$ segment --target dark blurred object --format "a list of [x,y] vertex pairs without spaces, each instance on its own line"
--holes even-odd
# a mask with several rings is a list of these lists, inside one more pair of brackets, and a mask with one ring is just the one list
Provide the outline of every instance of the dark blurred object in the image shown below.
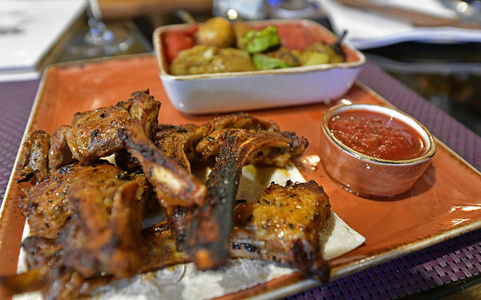
[[424,44],[412,42],[398,44],[364,51],[367,58],[414,90],[434,105],[446,112],[480,136],[481,136],[481,44],[477,43],[453,44]]

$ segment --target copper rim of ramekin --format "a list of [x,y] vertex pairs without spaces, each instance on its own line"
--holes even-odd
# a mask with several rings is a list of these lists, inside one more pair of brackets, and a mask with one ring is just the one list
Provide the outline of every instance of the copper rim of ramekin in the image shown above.
[[[431,158],[435,155],[437,146],[431,133],[427,129],[427,128],[414,118],[407,114],[395,108],[372,104],[364,104],[359,103],[355,104],[341,104],[333,107],[326,111],[322,120],[322,126],[324,131],[332,141],[344,151],[360,159],[383,164],[402,165],[419,163]],[[376,107],[383,111],[376,111],[385,115],[393,117],[400,121],[405,122],[396,116],[396,114],[400,114],[416,123],[420,127],[415,128],[409,124],[406,124],[422,135],[423,136],[423,134],[419,132],[419,128],[423,131],[428,138],[429,144],[424,154],[416,158],[405,160],[393,160],[383,159],[363,154],[349,147],[344,144],[334,136],[328,126],[328,120],[335,115],[337,111],[344,108],[351,109],[358,109],[365,108],[369,109],[369,107]],[[393,114],[385,113],[387,111],[395,112]],[[424,136],[422,140],[426,143]]]

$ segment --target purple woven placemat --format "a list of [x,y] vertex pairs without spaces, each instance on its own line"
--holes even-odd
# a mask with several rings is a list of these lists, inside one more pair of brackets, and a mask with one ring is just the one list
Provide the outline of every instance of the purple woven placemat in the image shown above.
[[[287,298],[289,299],[395,299],[415,294],[481,273],[481,230],[477,230],[441,243],[377,266],[340,279],[323,286],[314,288]],[[433,106],[402,84],[373,65],[368,62],[360,76],[360,80],[397,107],[418,119],[437,137],[476,168],[481,171],[481,158],[476,155],[481,147],[481,139],[445,113]],[[38,86],[38,81],[25,81],[27,82],[0,83],[0,132],[1,136],[0,149],[0,194],[3,199],[10,174]]]
[[0,173],[0,196],[3,201],[7,184],[10,176],[17,153],[30,113],[35,97],[39,83],[36,79],[32,81],[16,82],[6,82],[0,83]]

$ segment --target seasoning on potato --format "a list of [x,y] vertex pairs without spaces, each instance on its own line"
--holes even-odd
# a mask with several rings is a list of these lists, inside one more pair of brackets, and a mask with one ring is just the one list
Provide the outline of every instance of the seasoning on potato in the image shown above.
[[216,17],[208,20],[203,24],[199,28],[197,32],[197,40],[199,44],[210,46],[215,46],[220,48],[224,48],[229,47],[234,45],[235,39],[235,35],[233,27],[230,21],[221,17]]
[[[346,61],[346,56],[339,47],[338,42],[333,44],[318,40],[301,26],[285,24],[258,26],[251,26],[247,22],[239,21],[232,22],[222,17],[214,17],[201,24],[196,24],[195,30],[191,34],[192,40],[181,38],[166,40],[167,44],[171,43],[175,45],[167,45],[167,52],[170,71],[171,75],[186,75],[267,70],[338,63]],[[191,40],[196,41],[193,46]]]

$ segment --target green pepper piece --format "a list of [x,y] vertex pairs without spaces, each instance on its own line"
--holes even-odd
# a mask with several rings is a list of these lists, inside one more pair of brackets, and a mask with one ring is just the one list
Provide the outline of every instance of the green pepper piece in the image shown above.
[[257,69],[262,70],[269,70],[283,68],[287,68],[292,67],[294,66],[290,64],[283,60],[273,57],[268,56],[263,54],[255,54],[253,57],[253,62]]
[[276,27],[271,25],[259,31],[255,30],[250,30],[240,38],[240,44],[243,50],[251,54],[256,53],[262,52],[270,48],[281,45],[281,41]]

